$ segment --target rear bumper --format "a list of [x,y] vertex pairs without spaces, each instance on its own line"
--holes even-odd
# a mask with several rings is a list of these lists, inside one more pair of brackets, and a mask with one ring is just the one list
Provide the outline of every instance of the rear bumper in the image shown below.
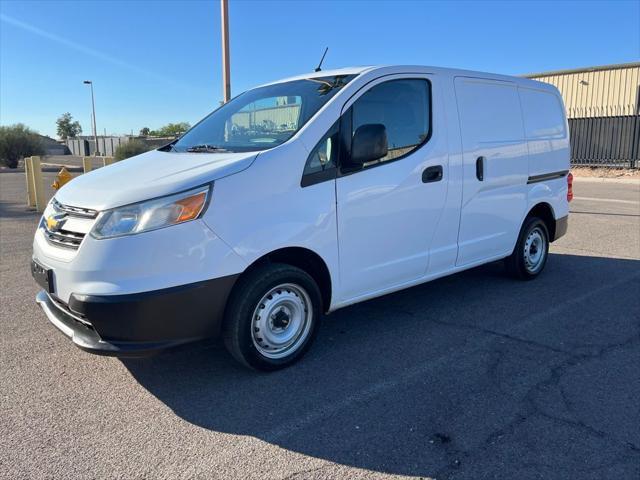
[[134,294],[118,295],[72,295],[67,305],[43,291],[39,292],[36,299],[51,323],[83,350],[97,354],[117,356],[143,356],[168,348],[193,341],[217,336],[220,332],[226,301],[238,275],[232,275],[211,280],[159,290]]
[[550,241],[555,241],[566,234],[568,227],[568,215],[565,216],[557,219],[556,218],[555,223],[554,238]]

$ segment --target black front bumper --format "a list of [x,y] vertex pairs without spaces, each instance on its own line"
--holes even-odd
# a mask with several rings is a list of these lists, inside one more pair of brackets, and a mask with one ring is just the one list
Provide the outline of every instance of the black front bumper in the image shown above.
[[42,290],[35,299],[52,323],[81,349],[96,354],[119,356],[142,356],[175,346],[202,339],[217,336],[220,332],[226,302],[238,274],[207,281],[143,293],[120,295],[82,295],[72,294],[68,305]]

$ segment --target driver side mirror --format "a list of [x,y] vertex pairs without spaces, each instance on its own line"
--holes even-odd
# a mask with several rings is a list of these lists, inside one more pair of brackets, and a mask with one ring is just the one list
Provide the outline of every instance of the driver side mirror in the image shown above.
[[352,139],[351,158],[350,158],[352,166],[360,168],[365,164],[379,159],[385,157],[388,152],[388,144],[386,131],[386,127],[381,124],[366,124],[358,127]]

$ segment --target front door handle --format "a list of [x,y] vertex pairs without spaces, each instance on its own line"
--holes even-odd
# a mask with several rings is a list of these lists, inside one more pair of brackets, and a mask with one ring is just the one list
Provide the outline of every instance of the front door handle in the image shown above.
[[440,164],[436,166],[432,166],[427,168],[423,171],[422,178],[422,183],[427,183],[436,182],[442,180],[443,176],[443,168]]
[[481,156],[477,158],[476,163],[476,176],[479,181],[483,181],[484,177],[484,163],[485,157]]

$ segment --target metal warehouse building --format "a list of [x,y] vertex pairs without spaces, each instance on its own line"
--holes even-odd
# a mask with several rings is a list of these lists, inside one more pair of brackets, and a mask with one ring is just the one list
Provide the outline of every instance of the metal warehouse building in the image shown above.
[[555,85],[561,92],[567,112],[571,137],[572,163],[576,165],[601,166],[640,167],[640,62],[524,75],[525,77]]

